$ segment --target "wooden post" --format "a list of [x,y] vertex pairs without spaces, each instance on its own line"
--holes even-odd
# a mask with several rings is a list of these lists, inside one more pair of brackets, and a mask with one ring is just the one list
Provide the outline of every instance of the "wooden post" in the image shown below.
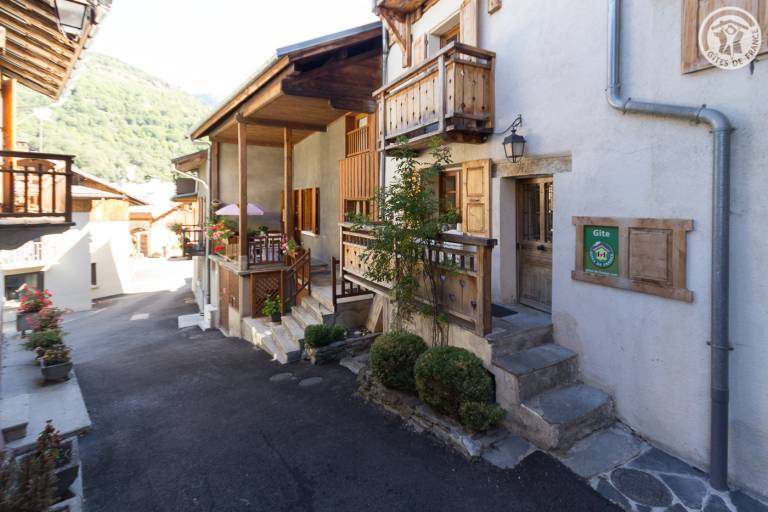
[[[11,151],[15,151],[15,89],[16,79],[12,78],[2,80],[2,85],[0,89],[0,94],[2,98],[2,128],[3,132],[2,143],[3,150]],[[2,173],[2,197],[3,211],[8,212],[13,212],[14,203],[12,190],[13,184],[13,177],[11,172]],[[7,169],[11,169],[14,164],[14,159],[10,158],[5,158],[2,165]]]
[[[209,192],[211,201],[219,199],[219,164],[220,142],[213,141],[211,146],[210,159],[211,157],[210,167],[211,171]],[[205,218],[207,219],[211,212],[205,212]]]
[[475,333],[482,336],[491,332],[492,328],[491,289],[492,265],[492,247],[488,247],[484,245],[477,245],[477,252],[477,305],[475,313]]
[[238,122],[238,159],[239,189],[238,193],[239,201],[239,253],[240,267],[244,269],[247,268],[247,252],[248,248],[247,229],[247,201],[248,197],[247,192],[247,125]]
[[294,217],[293,213],[294,209],[293,200],[293,153],[292,132],[292,128],[284,128],[284,195],[285,217],[284,222],[287,239],[294,238]]
[[72,191],[73,174],[72,169],[72,159],[67,157],[65,167],[65,218],[66,222],[72,222],[72,210],[73,206]]

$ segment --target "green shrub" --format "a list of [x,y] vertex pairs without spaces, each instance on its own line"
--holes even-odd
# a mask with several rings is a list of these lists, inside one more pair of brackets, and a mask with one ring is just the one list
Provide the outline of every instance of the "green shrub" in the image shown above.
[[47,349],[59,344],[63,343],[63,333],[57,329],[49,329],[41,331],[34,331],[28,335],[24,343],[24,347],[28,350],[33,350],[39,347],[45,349]]
[[464,349],[456,347],[437,347],[429,350],[420,356],[415,366],[415,376],[416,388],[420,399],[441,413],[459,419],[460,407],[463,402],[490,402],[493,398],[493,384],[491,376],[487,373],[478,357]]
[[346,329],[340,325],[327,325],[321,324],[319,325],[310,325],[305,328],[304,339],[306,346],[313,348],[318,348],[326,346],[334,342],[344,339]]
[[414,366],[420,355],[427,351],[428,347],[422,338],[414,334],[403,332],[391,332],[379,336],[372,345],[369,355],[373,376],[387,387],[402,391],[415,392]]
[[459,412],[459,417],[461,424],[469,430],[475,432],[483,432],[499,423],[506,413],[506,411],[496,404],[489,402],[465,402],[460,405]]

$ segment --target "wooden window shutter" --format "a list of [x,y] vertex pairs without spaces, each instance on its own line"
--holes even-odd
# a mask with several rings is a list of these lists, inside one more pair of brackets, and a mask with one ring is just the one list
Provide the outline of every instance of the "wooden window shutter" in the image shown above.
[[760,54],[768,53],[768,4],[768,0],[683,0],[682,7],[682,44],[681,67],[683,73],[689,73],[713,67],[711,63],[699,51],[698,37],[701,24],[711,12],[723,7],[738,7],[752,14],[761,26],[763,37],[763,44],[760,50]]
[[479,42],[478,9],[478,0],[464,0],[460,12],[460,42],[472,46],[478,46]]
[[491,160],[485,159],[462,163],[462,189],[461,194],[463,230],[467,235],[490,238],[491,234],[490,217],[491,211]]
[[414,39],[413,44],[413,64],[417,65],[427,59],[428,51],[428,40],[426,34],[422,34]]
[[310,189],[311,195],[311,201],[312,205],[311,212],[311,231],[316,234],[320,233],[319,232],[319,215],[320,211],[319,206],[319,188],[314,188]]

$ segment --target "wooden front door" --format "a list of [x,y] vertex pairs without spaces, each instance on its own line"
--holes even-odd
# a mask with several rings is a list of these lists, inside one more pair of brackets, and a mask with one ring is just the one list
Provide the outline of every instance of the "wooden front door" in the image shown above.
[[517,238],[518,258],[518,290],[519,302],[544,311],[551,311],[552,285],[552,250],[554,198],[552,176],[518,181],[517,186],[517,208],[518,230]]
[[232,306],[235,310],[239,311],[239,276],[235,273],[220,266],[219,277],[219,327],[229,332],[229,307]]

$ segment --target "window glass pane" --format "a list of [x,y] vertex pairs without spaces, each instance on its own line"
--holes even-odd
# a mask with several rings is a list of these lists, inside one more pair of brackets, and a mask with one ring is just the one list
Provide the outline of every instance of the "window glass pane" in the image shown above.
[[40,273],[24,273],[26,274],[9,275],[5,276],[4,294],[7,300],[18,300],[21,287],[25,285],[38,289],[42,288],[41,284]]
[[540,240],[540,226],[539,221],[540,209],[539,184],[527,184],[523,186],[523,231],[522,236],[523,240]]
[[545,183],[545,242],[552,242],[553,238],[553,213],[554,207],[553,200],[554,202],[553,193],[553,183]]

